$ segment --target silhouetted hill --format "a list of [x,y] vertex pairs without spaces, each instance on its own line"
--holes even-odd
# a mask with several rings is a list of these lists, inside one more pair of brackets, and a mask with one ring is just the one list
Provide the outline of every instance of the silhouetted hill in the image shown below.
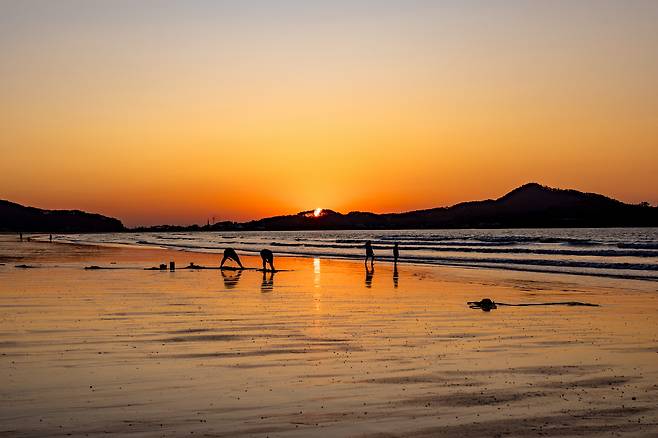
[[0,200],[0,231],[31,232],[106,232],[123,231],[126,227],[117,219],[97,214],[88,213],[77,210],[46,210],[24,206],[4,200]]
[[[599,194],[552,188],[535,183],[529,183],[515,189],[498,199],[466,202],[447,207],[437,208],[400,213],[378,214],[358,211],[342,214],[332,210],[324,209],[319,217],[315,217],[312,210],[292,215],[278,216],[242,223],[225,221],[211,225],[198,225],[186,226],[166,225],[136,228],[130,231],[220,231],[243,230],[319,230],[342,229],[423,229],[458,228],[534,228],[569,227],[658,227],[658,207],[627,204]],[[44,210],[0,200],[0,231],[49,232],[113,232],[126,230],[118,219],[76,210]]]
[[355,212],[344,214],[325,209],[320,217],[313,217],[311,210],[293,215],[272,217],[240,224],[239,229],[256,230],[300,230],[323,229],[405,229],[450,228],[523,228],[546,227],[605,227],[658,226],[658,207],[626,204],[599,194],[552,188],[535,183],[529,183],[515,189],[498,199],[466,202],[449,207],[421,210],[402,213],[382,214]]

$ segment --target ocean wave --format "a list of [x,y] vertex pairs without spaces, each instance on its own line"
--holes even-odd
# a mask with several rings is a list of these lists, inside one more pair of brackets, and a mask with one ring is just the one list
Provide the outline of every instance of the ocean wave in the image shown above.
[[658,242],[652,242],[648,243],[620,243],[616,245],[618,248],[627,249],[654,249],[658,250]]
[[382,231],[310,232],[243,232],[153,233],[125,233],[94,235],[69,235],[68,240],[83,243],[160,247],[183,251],[220,253],[229,246],[245,253],[254,254],[268,246],[280,255],[329,258],[362,259],[365,241],[371,240],[378,260],[391,261],[393,243],[399,243],[401,262],[425,264],[469,266],[518,270],[548,270],[572,273],[580,271],[599,276],[633,276],[645,278],[655,277],[658,270],[658,229],[565,229],[561,230],[468,230],[390,232]]

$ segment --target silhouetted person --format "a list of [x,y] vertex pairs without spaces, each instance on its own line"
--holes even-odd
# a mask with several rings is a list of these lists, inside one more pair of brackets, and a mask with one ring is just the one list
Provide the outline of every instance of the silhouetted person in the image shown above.
[[368,289],[372,287],[372,282],[374,274],[374,265],[373,267],[372,265],[370,270],[366,262],[365,268],[366,272],[365,279],[365,285]]
[[273,283],[275,272],[274,270],[267,272],[264,269],[262,278],[261,289],[262,292],[269,292],[273,290]]
[[365,260],[365,264],[367,265],[369,258],[371,261],[371,267],[374,267],[374,252],[372,246],[371,241],[366,241],[365,246],[366,255]]
[[399,256],[399,253],[398,242],[394,243],[393,252],[394,264],[397,264]]
[[397,264],[394,264],[393,276],[393,280],[394,288],[398,288],[398,281],[399,277],[398,273]]
[[51,233],[49,237],[50,242],[52,242],[53,238],[52,234]]
[[262,259],[263,271],[266,271],[266,265],[269,264],[271,269],[271,271],[275,271],[275,269],[273,265],[273,259],[274,257],[272,251],[268,249],[264,249],[260,251],[260,255]]
[[243,266],[237,253],[233,248],[226,248],[224,251],[223,258],[220,265],[220,268],[222,268],[227,260],[232,260],[238,264],[241,269],[244,269],[244,266]]
[[231,289],[235,288],[238,284],[239,281],[242,274],[242,271],[239,270],[234,273],[229,275],[224,270],[220,271],[223,278],[225,289]]
[[23,233],[21,232],[19,232],[19,238],[22,243],[23,240]]

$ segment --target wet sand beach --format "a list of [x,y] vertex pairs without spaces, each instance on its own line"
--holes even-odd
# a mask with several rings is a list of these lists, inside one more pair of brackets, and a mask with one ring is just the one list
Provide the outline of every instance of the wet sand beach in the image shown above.
[[[313,258],[277,257],[278,273],[180,269],[192,262],[205,266],[218,266],[220,255],[145,248],[85,246],[39,242],[17,242],[15,236],[0,236],[0,435],[13,437],[129,435],[136,436],[283,437],[287,436],[426,437],[626,436],[647,437],[658,436],[658,282],[652,281],[406,264],[375,263],[374,273],[367,273],[362,262]],[[571,301],[594,303],[601,307],[501,307],[490,312],[469,309],[466,302],[486,298],[512,303]],[[175,259],[176,272],[143,270]],[[245,266],[260,267],[260,258],[243,256]],[[91,265],[115,269],[84,270]]]

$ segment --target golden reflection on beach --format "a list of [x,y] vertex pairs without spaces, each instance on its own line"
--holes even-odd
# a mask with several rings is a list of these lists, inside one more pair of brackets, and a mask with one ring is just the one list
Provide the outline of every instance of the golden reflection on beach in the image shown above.
[[366,288],[371,288],[372,286],[373,279],[375,270],[374,266],[369,267],[367,263],[365,266],[365,284]]
[[275,272],[273,271],[269,271],[267,272],[263,271],[262,274],[261,291],[264,292],[271,292],[274,288],[274,280]]
[[[141,268],[180,258],[206,266],[218,265],[217,255],[116,248],[104,249],[57,245],[57,249],[37,246],[29,262],[35,269],[17,269],[9,260],[0,266],[0,364],[6,373],[0,392],[0,422],[19,436],[38,437],[56,430],[64,434],[150,434],[155,430],[166,435],[212,434],[221,431],[226,436],[265,434],[342,436],[348,430],[350,435],[490,436],[513,430],[516,436],[533,436],[532,424],[551,424],[556,435],[569,436],[575,427],[632,436],[658,433],[654,393],[658,375],[655,348],[658,330],[654,320],[658,305],[654,283],[495,271],[404,265],[377,264],[377,275],[386,281],[375,282],[361,262],[278,257],[279,273],[179,269],[174,272],[145,271]],[[554,307],[500,308],[488,313],[469,309],[465,302],[485,297],[505,302],[586,301],[603,305],[597,308]],[[259,258],[244,256],[244,266],[259,267]],[[91,264],[115,269],[84,271]]]
[[314,283],[314,287],[318,289],[321,285],[321,259],[316,257],[317,258],[313,258],[313,263]]
[[230,271],[220,270],[224,285],[225,289],[233,289],[237,287],[239,283],[240,279],[242,275],[242,270]]

